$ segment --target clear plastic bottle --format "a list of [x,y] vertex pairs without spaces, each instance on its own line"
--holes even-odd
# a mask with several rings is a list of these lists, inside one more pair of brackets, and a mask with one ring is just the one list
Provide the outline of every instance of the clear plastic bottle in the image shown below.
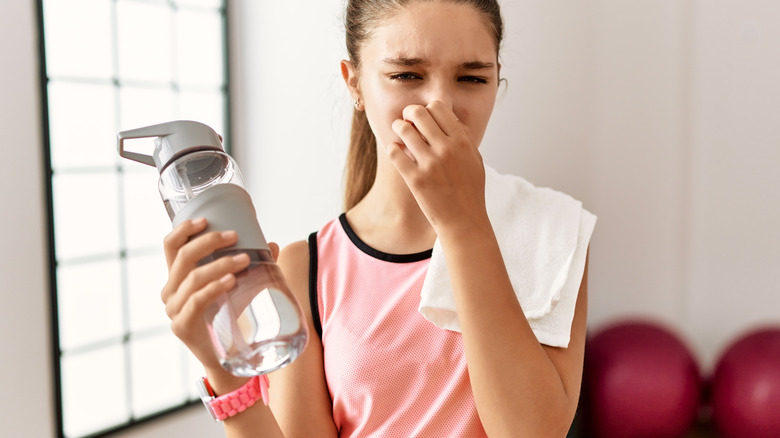
[[[118,133],[119,153],[123,157],[157,167],[160,173],[159,191],[174,226],[186,220],[201,217],[208,218],[209,226],[204,232],[218,230],[236,230],[238,234],[237,245],[218,251],[199,262],[206,263],[220,257],[246,253],[250,256],[250,266],[237,275],[237,285],[208,308],[204,316],[217,355],[222,366],[234,375],[251,376],[267,373],[291,363],[304,349],[308,335],[298,303],[291,294],[265,240],[256,218],[256,213],[236,163],[222,148],[219,136],[206,125],[190,121],[176,121]],[[156,148],[152,156],[131,152],[124,150],[124,139],[155,137]]]

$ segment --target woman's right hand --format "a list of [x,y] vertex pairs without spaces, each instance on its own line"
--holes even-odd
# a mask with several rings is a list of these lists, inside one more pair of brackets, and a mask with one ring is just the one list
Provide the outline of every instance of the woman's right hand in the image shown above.
[[[210,385],[217,394],[224,395],[244,384],[248,378],[233,376],[220,366],[210,339],[203,316],[204,312],[220,295],[229,291],[235,286],[237,273],[248,267],[250,262],[248,254],[243,253],[232,257],[224,256],[198,267],[198,262],[218,250],[233,245],[238,241],[235,231],[209,232],[193,237],[207,228],[206,219],[187,220],[177,226],[164,239],[164,249],[170,277],[161,292],[174,334],[181,339],[203,365]],[[256,403],[241,414],[226,420],[224,424],[227,436],[252,436],[263,430],[264,436],[284,437],[270,409],[262,403]],[[274,243],[268,243],[275,260],[280,248]]]
[[168,280],[162,291],[162,300],[165,304],[166,312],[172,321],[171,326],[173,333],[181,339],[203,365],[207,372],[223,371],[214,352],[203,316],[205,309],[215,301],[218,296],[229,291],[236,283],[235,274],[246,268],[250,262],[248,254],[241,254],[231,257],[222,257],[198,267],[198,262],[219,249],[231,246],[237,242],[237,236],[234,231],[208,232],[194,238],[191,237],[205,230],[207,222],[204,218],[182,222],[164,239],[164,248],[169,274]]

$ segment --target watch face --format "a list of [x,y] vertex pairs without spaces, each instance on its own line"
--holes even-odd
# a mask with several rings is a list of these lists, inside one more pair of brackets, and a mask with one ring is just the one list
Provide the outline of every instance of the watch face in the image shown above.
[[210,404],[215,398],[209,391],[205,378],[202,378],[197,381],[197,387],[199,395],[206,409],[214,420],[219,421],[215,414]]

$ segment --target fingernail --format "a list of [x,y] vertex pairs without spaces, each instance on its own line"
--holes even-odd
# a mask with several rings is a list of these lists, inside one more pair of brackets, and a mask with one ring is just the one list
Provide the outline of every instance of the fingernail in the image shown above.
[[219,281],[224,284],[227,284],[231,282],[233,278],[233,275],[231,274],[226,274],[222,277],[221,277]]
[[247,261],[248,260],[248,256],[246,253],[242,253],[234,256],[233,257],[234,262],[238,263],[242,263]]
[[192,220],[192,224],[196,226],[199,226],[205,223],[205,218],[201,217]]
[[221,233],[221,237],[226,240],[230,240],[236,238],[236,232],[232,230],[228,231],[225,231]]

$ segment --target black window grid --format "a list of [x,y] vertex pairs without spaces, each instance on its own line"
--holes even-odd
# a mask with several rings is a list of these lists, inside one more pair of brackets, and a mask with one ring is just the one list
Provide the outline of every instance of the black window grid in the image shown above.
[[[113,174],[118,179],[117,196],[123,197],[123,166],[118,163],[114,166],[71,167],[64,169],[54,169],[51,160],[51,136],[49,122],[49,105],[48,86],[53,81],[78,84],[109,85],[113,87],[115,111],[114,127],[120,126],[121,107],[120,90],[124,87],[171,90],[176,96],[184,89],[188,91],[212,91],[212,88],[193,85],[183,86],[176,81],[160,82],[121,80],[119,74],[116,0],[110,0],[111,10],[113,77],[109,79],[101,79],[73,76],[50,77],[46,66],[44,0],[38,0],[37,5],[37,17],[38,21],[42,110],[41,114],[44,152],[43,157],[46,197],[51,321],[52,325],[52,366],[57,436],[66,438],[63,414],[62,395],[61,360],[68,355],[82,354],[119,345],[124,349],[127,420],[80,436],[87,437],[102,437],[167,415],[199,402],[193,398],[157,411],[151,414],[137,417],[132,412],[132,399],[133,395],[130,371],[130,342],[155,336],[168,331],[168,327],[131,331],[129,325],[127,259],[159,252],[159,248],[129,248],[125,240],[126,228],[124,221],[123,202],[118,202],[120,250],[116,252],[98,253],[61,260],[57,258],[55,243],[54,197],[52,180],[56,174]],[[112,259],[120,261],[123,328],[120,336],[108,337],[63,351],[60,345],[58,305],[57,268],[63,266],[73,266]],[[228,152],[231,139],[229,73],[228,24],[227,2],[222,0],[217,12],[221,20],[223,64],[222,74],[223,82],[219,90],[222,96],[223,131],[222,136]],[[168,0],[166,4],[174,10],[178,7],[174,1]],[[142,3],[146,0],[131,0]],[[171,30],[173,39],[176,31]],[[174,77],[177,77],[174,64]]]

